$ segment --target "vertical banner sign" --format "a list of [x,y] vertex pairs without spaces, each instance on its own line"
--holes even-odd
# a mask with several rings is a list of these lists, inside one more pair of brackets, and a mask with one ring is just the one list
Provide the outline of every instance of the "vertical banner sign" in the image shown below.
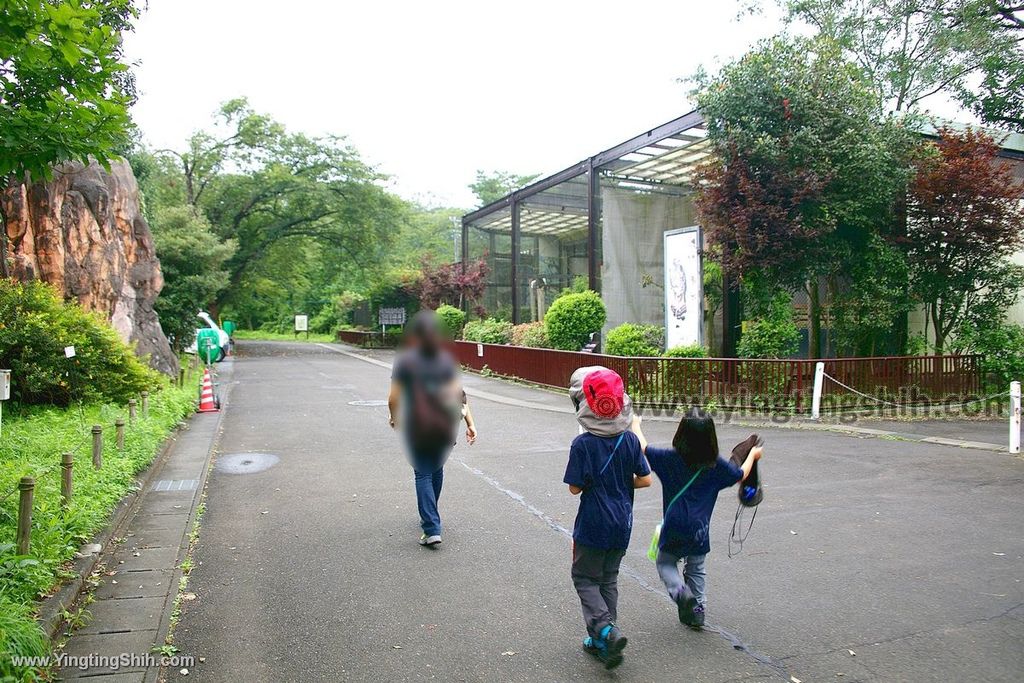
[[703,343],[703,305],[701,252],[702,248],[702,231],[698,225],[664,232],[664,248],[666,339],[666,348],[682,345]]

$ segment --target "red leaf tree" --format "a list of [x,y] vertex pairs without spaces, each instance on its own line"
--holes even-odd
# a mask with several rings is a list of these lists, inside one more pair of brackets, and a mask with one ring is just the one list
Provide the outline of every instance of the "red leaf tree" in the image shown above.
[[999,147],[989,135],[977,130],[955,131],[947,128],[941,130],[934,154],[925,155],[917,164],[917,173],[911,185],[907,214],[907,232],[905,241],[914,292],[924,305],[934,334],[936,352],[941,353],[948,338],[966,323],[985,324],[998,323],[1005,307],[1015,298],[1020,285],[1021,271],[1007,259],[1024,245],[1024,207],[1021,202],[1024,188],[1013,176],[1009,165],[998,158]]
[[460,308],[465,304],[475,304],[483,295],[489,268],[483,259],[472,261],[464,265],[460,262],[435,265],[428,258],[422,261],[422,276],[417,285],[417,293],[423,306],[434,310],[443,303]]

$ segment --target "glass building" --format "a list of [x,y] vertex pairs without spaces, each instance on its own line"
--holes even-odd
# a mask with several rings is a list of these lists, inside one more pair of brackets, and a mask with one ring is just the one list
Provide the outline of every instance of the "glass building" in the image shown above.
[[[606,330],[626,322],[666,325],[666,312],[665,234],[696,226],[692,181],[694,169],[709,155],[703,118],[694,111],[625,141],[462,217],[464,262],[484,258],[490,269],[483,305],[488,313],[518,323],[542,320],[547,307],[562,290],[583,278],[591,289],[600,292],[608,310]],[[720,351],[721,337],[712,333],[716,320],[701,322],[702,340]]]

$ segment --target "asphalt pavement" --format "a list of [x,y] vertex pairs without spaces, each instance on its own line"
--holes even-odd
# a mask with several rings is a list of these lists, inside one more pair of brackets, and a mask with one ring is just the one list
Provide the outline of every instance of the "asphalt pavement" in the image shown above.
[[[583,623],[569,575],[571,530],[577,502],[560,482],[576,423],[553,394],[484,378],[471,379],[480,438],[472,448],[460,442],[449,461],[440,507],[445,526],[442,548],[421,548],[411,473],[396,434],[387,426],[387,369],[322,344],[251,342],[240,344],[219,458],[208,480],[206,510],[189,587],[199,598],[187,603],[174,640],[182,652],[204,658],[188,675],[202,681],[553,681],[580,680],[665,681],[1020,681],[1024,672],[1024,538],[1021,529],[1024,460],[1004,453],[802,430],[764,428],[766,496],[740,555],[729,558],[727,548],[735,507],[735,491],[723,491],[712,525],[707,631],[682,628],[645,553],[650,534],[660,517],[660,486],[638,492],[633,537],[620,580],[620,626],[631,639],[623,666],[607,673],[580,650]],[[747,436],[751,428],[723,424],[718,432],[723,451]],[[653,421],[645,428],[654,443],[668,443],[674,425]]]

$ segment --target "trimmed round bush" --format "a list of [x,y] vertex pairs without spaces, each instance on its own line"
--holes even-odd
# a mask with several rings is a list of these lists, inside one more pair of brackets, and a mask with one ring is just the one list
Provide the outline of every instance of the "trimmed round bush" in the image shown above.
[[440,306],[436,309],[436,314],[442,326],[450,338],[454,339],[458,338],[461,334],[466,321],[466,314],[462,310],[450,305],[445,304]]
[[708,351],[705,347],[699,344],[689,344],[687,345],[681,345],[669,348],[664,352],[663,356],[673,358],[705,358],[709,356]]
[[599,295],[591,289],[583,292],[562,295],[552,303],[545,316],[545,326],[548,338],[553,348],[565,350],[578,351],[589,342],[591,335],[600,331],[606,320],[606,309]]
[[519,346],[537,348],[549,348],[549,342],[544,322],[538,321],[539,322],[526,323],[514,326],[512,330],[512,335],[511,344]]
[[[0,278],[0,366],[12,370],[12,399],[27,404],[52,404],[63,406],[77,400],[104,400],[123,402],[143,391],[159,386],[159,375],[140,361],[132,350],[100,316],[85,311],[75,303],[65,303],[54,288],[38,281],[22,283]],[[67,359],[63,349],[73,345],[77,355]]]
[[610,355],[623,356],[658,356],[661,352],[661,348],[664,342],[664,330],[661,326],[642,324],[625,323],[609,331],[604,342],[604,352]]
[[510,344],[512,332],[512,323],[492,318],[467,322],[463,330],[463,339],[480,343],[499,344]]

